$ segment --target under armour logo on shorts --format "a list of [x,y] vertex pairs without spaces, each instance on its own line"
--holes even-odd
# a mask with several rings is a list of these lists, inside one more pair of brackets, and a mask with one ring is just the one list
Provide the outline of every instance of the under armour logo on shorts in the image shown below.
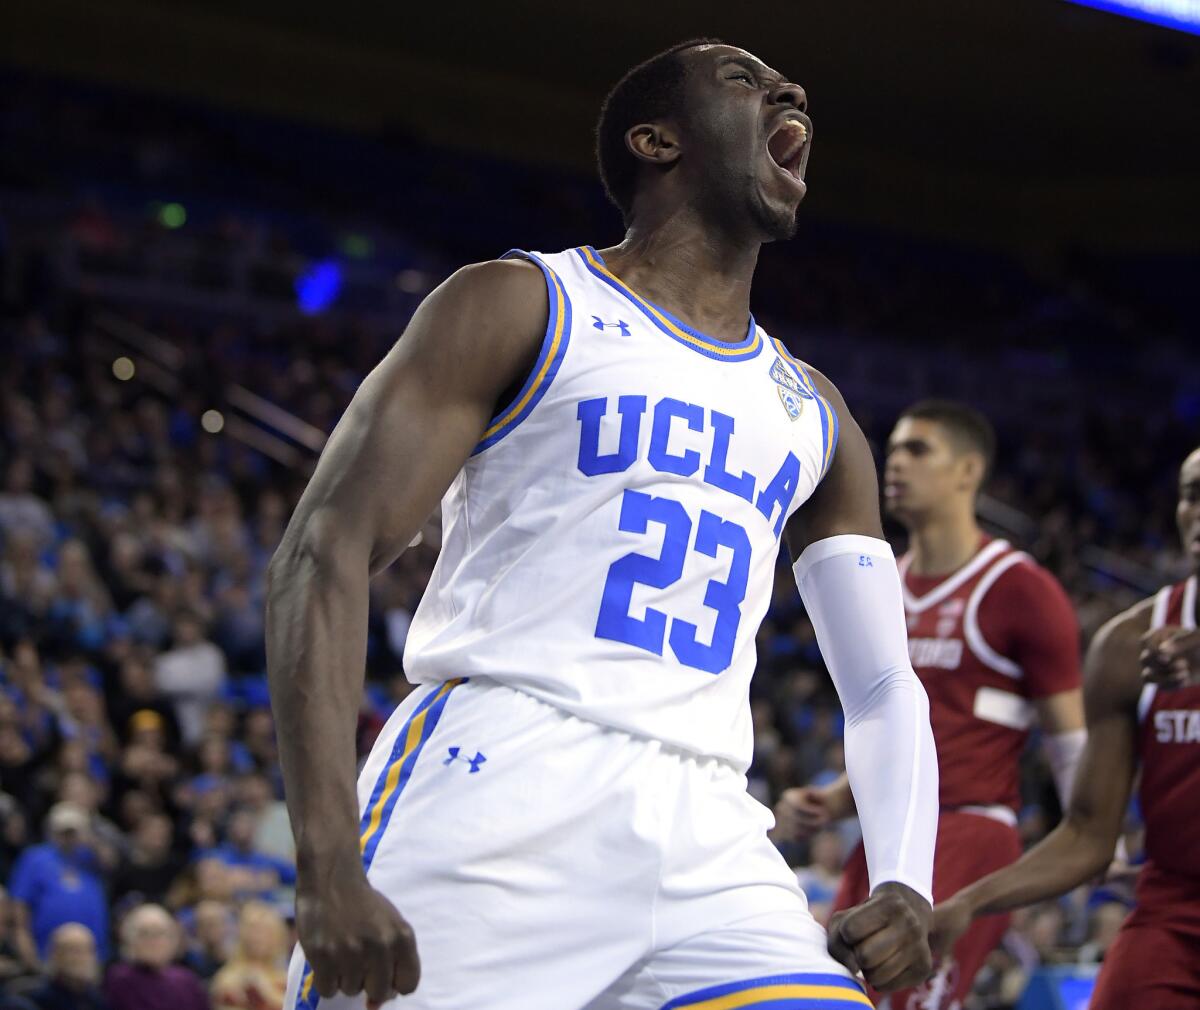
[[481,752],[477,752],[474,758],[460,757],[460,747],[455,746],[448,748],[448,756],[443,762],[444,767],[450,765],[456,761],[462,761],[468,763],[470,767],[469,775],[479,772],[481,767],[487,760],[485,756]]

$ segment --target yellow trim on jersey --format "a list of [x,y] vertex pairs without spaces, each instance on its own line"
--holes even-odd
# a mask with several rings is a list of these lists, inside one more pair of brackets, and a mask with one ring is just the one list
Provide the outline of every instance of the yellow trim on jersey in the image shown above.
[[565,318],[564,308],[565,296],[561,281],[553,270],[545,270],[553,280],[555,292],[555,304],[551,307],[555,323],[554,334],[539,371],[522,396],[506,413],[486,429],[480,441],[484,441],[496,433],[520,413],[542,385],[556,358],[562,338]]
[[404,764],[421,745],[427,716],[432,708],[455,687],[462,682],[461,678],[446,680],[423,711],[413,718],[409,725],[403,752],[390,764],[384,788],[371,811],[371,816],[367,826],[360,839],[360,851],[364,851],[379,828],[388,802],[398,786]]
[[840,986],[801,984],[778,984],[743,990],[696,1003],[680,1005],[679,1010],[732,1010],[757,1004],[788,999],[830,1000],[851,1005],[873,1008],[873,1004],[865,994],[859,991]]
[[581,252],[591,267],[602,274],[621,289],[625,294],[674,336],[689,344],[720,355],[748,357],[757,351],[761,344],[761,335],[756,325],[753,340],[748,344],[737,346],[731,346],[722,342],[709,339],[703,339],[682,329],[653,304],[642,298],[618,277],[607,269],[606,265],[595,257],[587,247],[581,247]]

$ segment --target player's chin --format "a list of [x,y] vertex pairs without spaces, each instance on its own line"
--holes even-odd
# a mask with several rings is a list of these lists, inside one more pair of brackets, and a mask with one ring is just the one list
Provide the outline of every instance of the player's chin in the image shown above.
[[783,241],[793,238],[797,230],[799,198],[782,199],[777,195],[765,194],[757,209],[760,226],[768,241]]

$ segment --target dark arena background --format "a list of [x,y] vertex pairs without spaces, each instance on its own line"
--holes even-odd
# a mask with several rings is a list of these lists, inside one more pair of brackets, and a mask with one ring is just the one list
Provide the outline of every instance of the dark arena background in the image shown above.
[[[900,410],[928,395],[962,400],[984,412],[998,430],[998,460],[979,507],[984,526],[1028,551],[1067,587],[1084,643],[1115,613],[1188,574],[1174,521],[1178,466],[1200,440],[1200,4],[1081,4],[1055,0],[953,3],[685,3],[323,4],[213,0],[7,3],[0,14],[0,872],[0,1007],[43,1010],[44,979],[67,970],[102,980],[129,962],[181,966],[164,977],[177,1007],[278,1007],[293,930],[294,859],[264,674],[264,571],[326,439],[362,379],[400,334],[418,302],[458,266],[518,248],[549,250],[619,242],[622,227],[593,170],[592,129],[603,94],[630,65],[682,38],[715,35],[756,53],[806,87],[816,134],[796,240],[763,250],[752,303],[759,322],[838,384],[882,462],[882,447]],[[827,782],[843,770],[842,714],[785,564],[758,641],[751,793],[770,805],[787,786]],[[1139,811],[1130,805],[1124,871],[1018,914],[977,980],[967,1008],[1079,1008],[1128,907],[1140,852]],[[439,550],[438,521],[372,585],[367,680],[358,725],[361,756],[409,686],[400,660],[410,619]],[[853,820],[783,849],[822,918],[858,830]],[[1021,840],[1034,844],[1061,812],[1039,748],[1023,759]],[[61,874],[51,867],[52,834],[73,829],[87,837],[91,855]],[[77,1006],[131,1010],[157,1004],[104,985],[79,991]],[[47,949],[50,929],[74,920],[88,931]],[[1095,8],[1149,9],[1148,19]]]

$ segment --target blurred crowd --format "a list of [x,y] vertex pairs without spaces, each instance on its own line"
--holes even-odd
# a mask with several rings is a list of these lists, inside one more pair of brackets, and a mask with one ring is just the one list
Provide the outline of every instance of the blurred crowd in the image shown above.
[[[41,94],[43,117],[6,122],[9,140],[51,135],[65,152],[34,180],[0,157],[0,775],[0,1008],[278,1007],[292,934],[295,869],[264,674],[263,577],[314,458],[274,414],[236,426],[230,391],[238,386],[326,433],[425,290],[513,221],[495,214],[488,166],[455,167],[436,190],[482,233],[454,244],[413,204],[343,254],[348,285],[326,311],[296,305],[297,286],[320,243],[341,233],[295,178],[286,215],[260,188],[221,200],[202,192],[184,225],[146,197],[201,182],[206,119],[184,115],[174,142],[151,110],[113,135],[110,107]],[[901,406],[926,394],[958,396],[987,406],[1001,433],[1000,466],[989,490],[1013,533],[1068,585],[1086,635],[1117,609],[1176,575],[1171,493],[1200,389],[1181,361],[1187,347],[1169,316],[1134,361],[1121,343],[1139,308],[1034,279],[1014,266],[965,274],[953,255],[820,228],[798,262],[807,284],[784,283],[787,260],[764,262],[762,320],[838,380],[877,448]],[[841,712],[786,571],[759,637],[760,668],[751,696],[757,741],[749,788],[767,804],[787,785],[828,780],[843,771]],[[1022,913],[980,982],[979,1007],[1008,1007],[1036,964],[1101,959],[1130,898],[1122,880]],[[365,754],[394,705],[410,690],[401,665],[405,634],[439,548],[435,520],[416,544],[372,584],[366,689],[359,718],[359,754]],[[566,217],[576,232],[561,243],[597,240],[590,182],[574,180],[501,194],[521,208],[521,228],[552,249]],[[827,909],[856,829],[853,822],[786,850],[819,915]],[[1030,749],[1021,831],[1032,842],[1059,814],[1049,778]],[[103,158],[80,169],[65,158],[99,123],[108,131],[96,147],[131,173],[117,192]],[[245,158],[252,124],[221,133],[222,152]],[[952,353],[968,325],[979,355]],[[228,175],[253,188],[253,160]],[[372,210],[368,195],[349,194],[355,208]]]

